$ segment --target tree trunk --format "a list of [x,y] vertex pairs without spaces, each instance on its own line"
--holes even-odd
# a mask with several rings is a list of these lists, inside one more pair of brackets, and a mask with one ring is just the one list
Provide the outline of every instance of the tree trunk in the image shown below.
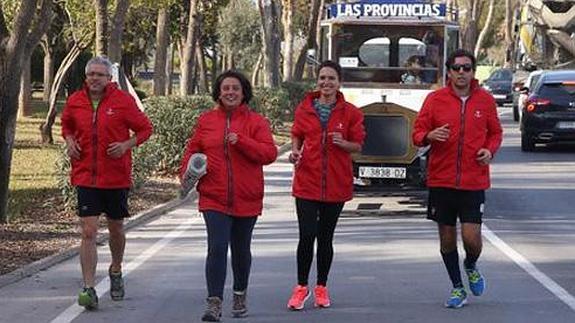
[[223,45],[222,48],[220,63],[221,67],[220,68],[222,72],[228,70],[228,65],[227,67],[228,61],[229,46]]
[[0,74],[4,75],[0,83],[0,108],[1,112],[0,125],[0,173],[3,174],[0,178],[0,223],[6,223],[8,210],[7,208],[9,180],[10,176],[12,155],[16,124],[20,75],[19,71],[21,65],[19,57],[11,59],[5,56],[0,58]]
[[233,69],[235,69],[235,58],[231,48],[228,48],[226,59],[227,63],[226,64],[226,70]]
[[107,40],[107,32],[108,26],[107,17],[108,19],[107,6],[108,0],[94,0],[94,3],[96,11],[96,55],[108,55]]
[[467,3],[466,12],[466,16],[465,21],[462,25],[461,35],[462,45],[461,47],[473,53],[476,43],[477,43],[479,19],[481,15],[481,5],[480,0],[470,0]]
[[272,87],[278,87],[280,83],[279,71],[280,59],[280,47],[281,43],[279,27],[280,8],[276,0],[258,0],[258,4],[263,28],[263,41],[265,64],[265,86]]
[[513,27],[515,22],[514,18],[515,6],[515,1],[509,0],[505,0],[505,41],[506,55],[505,59],[507,67],[515,67],[515,41],[513,32],[514,28]]
[[199,82],[198,87],[200,93],[209,93],[209,87],[207,73],[207,68],[203,48],[199,41],[196,48],[197,60],[197,73],[199,78]]
[[260,73],[263,60],[263,52],[260,52],[259,56],[258,54],[258,58],[252,73],[252,78],[251,82],[254,87],[258,85],[258,77]]
[[307,54],[307,49],[318,49],[319,47],[317,43],[317,31],[319,27],[319,23],[320,9],[323,5],[324,1],[322,0],[312,0],[311,5],[310,17],[309,18],[307,30],[308,32],[306,39],[306,45],[302,47],[298,56],[294,73],[293,79],[297,81],[301,81],[303,77]]
[[132,54],[127,53],[123,55],[121,63],[122,69],[125,75],[128,79],[133,79],[136,72],[135,69],[136,61],[135,63],[135,58],[133,54]]
[[283,82],[290,81],[293,79],[294,61],[293,63],[294,51],[294,43],[293,22],[295,7],[295,0],[283,0],[283,22],[284,40],[283,71]]
[[130,5],[130,0],[116,0],[116,8],[112,24],[110,33],[109,48],[108,52],[110,60],[115,63],[120,63],[122,56],[122,38],[124,29],[125,19],[128,10]]
[[211,71],[212,79],[215,80],[216,76],[219,75],[218,62],[219,53],[218,46],[217,46],[214,44],[211,49],[212,49],[212,69]]
[[4,13],[0,5],[0,129],[0,175],[0,223],[6,223],[8,214],[8,196],[12,157],[18,108],[18,97],[22,67],[31,56],[34,49],[47,29],[51,22],[51,11],[52,1],[25,0],[21,0],[19,9],[14,16],[10,30],[4,19]]
[[156,44],[154,68],[153,91],[154,95],[158,96],[162,96],[166,94],[166,76],[167,57],[169,42],[168,23],[167,25],[168,17],[168,12],[167,8],[162,8],[158,10],[156,37]]
[[20,88],[18,100],[18,105],[19,117],[29,117],[31,114],[31,98],[32,94],[31,87],[31,62],[30,57],[23,63],[21,74]]
[[169,49],[168,47],[169,60],[167,61],[166,72],[168,76],[168,79],[166,83],[166,92],[164,92],[168,95],[172,95],[173,91],[173,83],[174,67],[175,53],[174,44],[170,44]]
[[48,143],[52,144],[54,142],[52,134],[52,129],[57,113],[57,108],[56,103],[58,94],[65,78],[70,68],[81,53],[83,49],[76,42],[63,60],[54,78],[54,81],[50,90],[49,108],[47,116],[44,123],[40,127],[41,138],[43,143]]
[[195,62],[195,57],[196,55],[195,50],[197,34],[197,0],[190,0],[190,8],[187,32],[185,43],[183,47],[183,57],[180,68],[181,73],[180,90],[181,95],[184,96],[189,95],[193,93],[193,70]]
[[489,30],[490,29],[493,18],[493,14],[494,8],[495,5],[494,0],[489,0],[489,5],[488,14],[483,28],[478,37],[475,47],[474,52],[474,56],[477,58],[481,49],[483,41],[485,37],[485,36]]
[[44,63],[43,80],[43,102],[49,102],[50,93],[50,89],[53,81],[54,69],[54,63],[53,50],[54,49],[42,46],[44,50],[44,60],[43,58]]

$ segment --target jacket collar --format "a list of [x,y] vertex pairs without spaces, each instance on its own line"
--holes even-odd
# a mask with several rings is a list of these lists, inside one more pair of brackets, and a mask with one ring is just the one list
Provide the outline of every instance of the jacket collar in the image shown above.
[[[231,114],[234,115],[242,113],[245,113],[249,111],[249,108],[246,103],[243,103],[231,111]],[[217,111],[225,115],[227,114],[223,107],[218,103],[216,106]]]
[[[313,102],[314,100],[319,98],[321,95],[320,91],[312,91],[314,92],[309,92],[306,96],[303,101],[305,103],[304,106],[308,108],[313,109]],[[343,94],[339,91],[337,91],[336,96],[336,101],[334,109],[342,108],[345,103],[345,98]]]

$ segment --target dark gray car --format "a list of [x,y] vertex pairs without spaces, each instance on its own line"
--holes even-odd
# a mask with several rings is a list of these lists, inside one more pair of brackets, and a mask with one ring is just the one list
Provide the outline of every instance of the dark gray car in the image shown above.
[[483,82],[482,86],[493,95],[498,105],[512,104],[514,95],[513,90],[513,72],[511,69],[503,68],[499,68],[492,72],[490,76]]
[[520,125],[521,133],[521,149],[524,151],[532,151],[537,143],[571,142],[575,142],[575,70],[564,70],[560,71],[548,71],[543,74],[535,86],[524,106]]

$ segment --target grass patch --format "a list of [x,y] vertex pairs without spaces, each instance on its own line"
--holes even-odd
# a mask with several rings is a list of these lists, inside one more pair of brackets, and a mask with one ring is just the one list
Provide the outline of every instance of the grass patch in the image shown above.
[[55,163],[59,152],[60,146],[63,142],[59,135],[61,130],[59,122],[54,125],[53,130],[55,144],[50,145],[42,144],[39,128],[47,114],[47,104],[35,98],[32,102],[32,117],[20,117],[17,122],[10,177],[8,209],[8,221],[14,221],[22,214],[31,208],[36,208],[41,205],[50,204],[54,196],[58,195],[56,170]]

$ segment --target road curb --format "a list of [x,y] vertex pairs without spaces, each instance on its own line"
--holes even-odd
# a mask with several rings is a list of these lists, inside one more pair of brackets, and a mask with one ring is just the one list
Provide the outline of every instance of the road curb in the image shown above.
[[[59,252],[53,255],[46,257],[24,266],[9,273],[0,276],[0,288],[6,286],[33,275],[45,269],[78,255],[79,251],[79,245]],[[127,219],[124,225],[126,231],[150,221],[159,216],[169,212],[185,203],[189,200],[195,200],[198,194],[194,191],[185,199],[181,199],[177,198],[149,209],[141,212]],[[108,234],[106,229],[98,233],[99,237],[97,241],[98,246],[104,243],[108,240]],[[278,155],[283,154],[291,148],[291,144],[287,143],[278,147]]]
[[[79,251],[79,245],[59,252],[53,255],[43,258],[4,275],[0,276],[0,288],[6,286],[33,275],[52,266],[78,255]],[[126,231],[145,223],[176,208],[191,199],[196,199],[196,194],[194,191],[188,198],[184,199],[177,198],[149,209],[141,212],[127,219],[124,226]],[[99,233],[99,237],[97,241],[98,246],[104,243],[108,240],[107,228]]]

